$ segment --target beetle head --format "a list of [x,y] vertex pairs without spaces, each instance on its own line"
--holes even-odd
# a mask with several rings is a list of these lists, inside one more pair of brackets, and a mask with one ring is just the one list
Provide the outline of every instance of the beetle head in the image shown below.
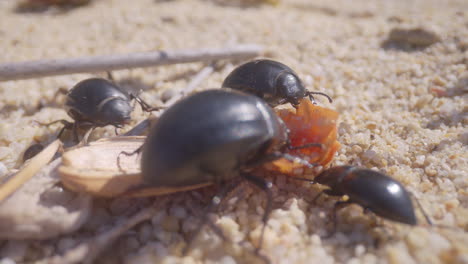
[[128,123],[131,119],[130,115],[133,109],[127,100],[121,99],[123,98],[112,98],[112,100],[109,100],[103,103],[99,109],[99,119],[108,124],[120,125]]
[[286,98],[288,102],[295,106],[299,104],[300,99],[306,96],[306,91],[299,78],[294,74],[290,72],[285,71],[280,73],[276,81],[277,91],[282,98]]

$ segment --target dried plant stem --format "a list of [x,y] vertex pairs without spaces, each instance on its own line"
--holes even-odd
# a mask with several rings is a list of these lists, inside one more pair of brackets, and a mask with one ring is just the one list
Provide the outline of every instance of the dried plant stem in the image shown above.
[[120,55],[111,55],[84,57],[67,59],[61,59],[43,60],[13,63],[0,64],[0,81],[14,80],[41,77],[79,73],[85,73],[143,67],[148,67],[171,64],[205,61],[214,61],[222,59],[237,59],[251,57],[259,55],[263,50],[262,46],[253,44],[247,44],[221,48],[211,48],[192,50],[160,51],[135,53]]

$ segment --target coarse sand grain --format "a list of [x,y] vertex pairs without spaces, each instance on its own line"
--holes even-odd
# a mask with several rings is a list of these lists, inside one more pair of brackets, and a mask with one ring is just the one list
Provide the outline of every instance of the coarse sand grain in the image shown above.
[[[325,92],[334,99],[332,105],[318,97],[321,105],[332,108],[340,113],[339,140],[342,146],[333,163],[337,165],[349,164],[383,171],[404,184],[419,200],[434,223],[454,228],[429,227],[418,211],[419,226],[413,227],[384,220],[362,212],[359,206],[346,207],[338,212],[338,233],[325,240],[335,198],[323,197],[315,204],[310,202],[321,188],[275,175],[269,176],[274,184],[274,208],[267,226],[262,251],[274,263],[468,263],[468,117],[467,112],[468,2],[464,0],[365,1],[283,0],[276,5],[255,5],[255,1],[227,1],[187,0],[155,1],[97,0],[79,8],[36,12],[14,11],[17,1],[3,0],[0,4],[0,63],[8,62],[169,49],[220,47],[237,43],[257,43],[265,46],[273,58],[287,64],[296,71],[310,90]],[[156,214],[152,219],[127,232],[95,263],[255,263],[261,260],[249,253],[260,238],[265,196],[252,187],[246,187],[239,201],[226,203],[223,210],[210,217],[230,240],[242,244],[225,242],[207,227],[197,236],[187,256],[181,254],[189,235],[198,228],[198,215],[204,203],[194,197],[206,198],[213,190],[199,190],[175,196],[166,209]],[[0,83],[0,174],[5,175],[18,169],[24,150],[33,143],[53,141],[60,126],[41,126],[33,121],[48,122],[68,117],[63,108],[64,96],[54,96],[59,87],[70,87],[80,80],[97,75],[78,74]],[[43,263],[41,259],[58,254],[106,229],[139,200],[110,200],[96,199],[91,220],[77,232],[47,241],[0,241],[0,263]],[[140,96],[151,104],[161,103],[160,94],[171,96],[170,89],[182,89],[204,65],[193,63],[152,68],[114,71],[114,78],[145,87]],[[423,29],[436,35],[437,39],[410,42],[407,46],[385,45],[392,29]],[[213,72],[198,88],[219,87],[232,66]],[[113,127],[97,129],[92,139],[114,135]],[[136,108],[133,125],[147,116]],[[414,43],[430,43],[422,48]]]

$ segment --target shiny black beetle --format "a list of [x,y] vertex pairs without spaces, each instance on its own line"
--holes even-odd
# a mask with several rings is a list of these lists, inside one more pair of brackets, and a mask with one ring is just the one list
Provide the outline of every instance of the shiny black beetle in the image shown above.
[[313,95],[316,94],[324,96],[332,103],[332,99],[327,95],[320,92],[313,92],[307,91],[297,74],[289,67],[279,62],[265,59],[261,59],[248,62],[235,68],[225,79],[222,85],[223,88],[229,88],[238,90],[253,94],[265,100],[270,106],[274,107],[281,104],[290,103],[295,107],[299,104],[299,100],[307,96],[315,103]]
[[121,127],[130,121],[130,115],[133,109],[130,103],[133,98],[139,103],[144,111],[151,111],[159,109],[151,107],[137,96],[128,93],[113,83],[105,79],[99,78],[90,78],[77,83],[67,94],[65,108],[69,116],[73,118],[74,122],[69,122],[65,120],[58,120],[49,124],[60,122],[64,124],[64,126],[58,135],[59,138],[65,129],[73,129],[75,140],[78,141],[77,128],[90,128],[101,127],[111,125],[117,128]]
[[[272,205],[271,183],[264,179],[248,173],[250,169],[263,163],[283,157],[312,167],[313,165],[296,157],[286,154],[284,150],[303,147],[293,147],[289,146],[288,130],[282,121],[271,108],[262,100],[257,97],[233,90],[227,89],[217,89],[200,92],[180,100],[166,110],[152,128],[144,144],[135,153],[142,150],[141,166],[144,185],[136,188],[145,188],[160,189],[162,193],[183,191],[202,187],[211,184],[217,184],[222,188],[219,194],[211,200],[214,208],[227,192],[227,181],[244,178],[266,192],[267,196],[267,203],[263,219],[266,224]],[[134,153],[121,153],[129,156]]]
[[151,130],[144,144],[141,163],[143,179],[148,184],[154,186],[169,186],[173,187],[193,185],[203,183],[219,183],[240,175],[247,169],[265,162],[284,157],[295,160],[299,160],[284,153],[287,148],[292,149],[289,145],[288,129],[282,121],[270,107],[257,97],[233,90],[221,90],[217,89],[200,92],[179,101],[165,111]]
[[[380,172],[368,169],[350,166],[333,167],[322,172],[318,176],[314,178],[313,182],[326,185],[330,188],[322,192],[333,196],[340,196],[347,195],[350,200],[337,202],[334,207],[333,218],[334,227],[333,232],[336,230],[336,210],[352,203],[360,204],[365,210],[369,210],[377,215],[387,219],[411,225],[416,225],[417,221],[410,193],[396,180]],[[430,220],[420,206],[421,209],[428,223],[431,224]]]

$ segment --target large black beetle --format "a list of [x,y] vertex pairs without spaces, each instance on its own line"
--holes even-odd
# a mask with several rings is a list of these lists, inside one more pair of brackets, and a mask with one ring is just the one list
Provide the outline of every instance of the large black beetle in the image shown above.
[[[263,218],[265,225],[271,210],[272,204],[271,183],[265,179],[253,175],[248,171],[256,166],[282,157],[291,160],[313,167],[314,165],[284,152],[289,149],[300,147],[290,147],[287,127],[271,108],[261,98],[230,89],[217,89],[200,92],[180,100],[166,110],[152,128],[144,144],[136,152],[142,151],[141,165],[142,171],[143,185],[135,189],[151,188],[162,193],[175,192],[198,188],[211,184],[219,184],[221,191],[212,200],[212,208],[216,207],[227,192],[228,181],[243,178],[265,191],[267,195],[267,203]],[[308,144],[303,147],[316,146],[321,144]],[[123,153],[129,156],[133,153]]]

